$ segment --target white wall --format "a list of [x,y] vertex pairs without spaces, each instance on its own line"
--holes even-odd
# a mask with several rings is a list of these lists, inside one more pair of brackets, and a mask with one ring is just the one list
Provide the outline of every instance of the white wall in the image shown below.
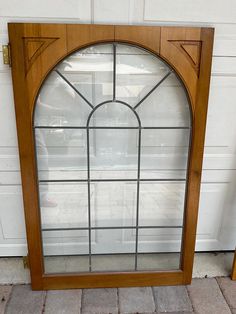
[[[0,0],[0,45],[8,43],[7,22],[19,21],[32,22],[87,23],[139,24],[148,25],[176,25],[211,26],[215,27],[215,38],[213,62],[207,130],[204,160],[197,246],[197,250],[224,250],[233,249],[236,243],[236,125],[235,121],[236,115],[236,0],[177,0],[173,1],[167,0],[90,0],[25,0],[19,1],[15,0],[7,1]],[[0,56],[0,224],[0,255],[26,255],[26,245],[22,198],[17,142],[13,98],[10,68],[2,63],[2,56]]]

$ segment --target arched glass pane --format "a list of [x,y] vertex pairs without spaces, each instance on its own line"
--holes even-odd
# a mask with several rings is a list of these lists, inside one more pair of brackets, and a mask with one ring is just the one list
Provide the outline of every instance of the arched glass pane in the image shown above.
[[169,68],[160,60],[150,53],[142,49],[133,46],[123,45],[117,45],[116,50],[117,55],[116,72],[116,80],[117,98],[126,102],[133,106],[135,106],[145,95],[149,93],[162,78],[169,72]]
[[113,47],[110,43],[105,45],[98,45],[89,47],[73,54],[64,61],[57,66],[57,68],[74,87],[92,104],[96,105],[104,101],[110,100],[112,97],[112,93],[113,89],[112,85],[113,75]]
[[84,126],[86,122],[91,109],[83,99],[69,86],[67,82],[54,71],[53,70],[45,81],[42,87],[38,96],[35,108],[34,121],[35,126],[60,126],[64,127],[69,126]]
[[163,83],[150,94],[149,97],[144,100],[137,109],[137,112],[142,122],[142,126],[151,127],[191,127],[191,119],[188,99],[185,91],[179,79],[177,78],[175,73],[172,73],[165,79]]
[[90,126],[103,127],[137,127],[139,126],[138,119],[136,115],[136,112],[134,112],[127,106],[126,105],[119,102],[108,102],[110,103],[106,103],[101,106],[94,112],[90,121]]
[[159,58],[141,48],[119,43],[106,43],[92,46],[74,53],[58,64],[45,81],[38,96],[35,108],[34,125],[40,198],[41,222],[45,269],[45,273],[84,271],[122,271],[178,269],[180,260],[189,147],[191,130],[191,117],[188,100],[185,90],[174,71]]

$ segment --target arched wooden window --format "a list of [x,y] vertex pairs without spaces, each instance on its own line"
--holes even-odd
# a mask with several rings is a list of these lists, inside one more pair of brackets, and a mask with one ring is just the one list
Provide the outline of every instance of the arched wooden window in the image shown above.
[[213,29],[121,26],[73,25],[22,24],[9,24],[12,53],[13,78],[28,242],[32,283],[34,289],[77,287],[128,286],[189,283],[191,279],[195,237],[209,82],[213,33]]

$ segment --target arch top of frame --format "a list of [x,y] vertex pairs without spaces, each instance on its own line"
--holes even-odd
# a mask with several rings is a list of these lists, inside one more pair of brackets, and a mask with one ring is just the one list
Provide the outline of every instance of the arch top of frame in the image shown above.
[[115,41],[136,45],[146,49],[160,57],[170,65],[174,69],[181,79],[188,93],[193,114],[194,113],[203,45],[202,33],[206,28],[180,27],[142,26],[80,24],[43,24],[21,23],[9,23],[9,30],[15,31],[16,36],[19,36],[21,40],[22,55],[24,60],[24,69],[29,95],[29,105],[31,113],[33,113],[34,105],[40,87],[47,75],[57,63],[75,51],[96,43],[103,43]]

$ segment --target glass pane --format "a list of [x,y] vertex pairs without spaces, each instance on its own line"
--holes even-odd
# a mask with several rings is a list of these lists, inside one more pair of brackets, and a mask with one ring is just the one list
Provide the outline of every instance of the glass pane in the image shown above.
[[139,126],[137,116],[136,118],[135,112],[131,112],[133,111],[127,106],[121,103],[117,102],[110,102],[101,106],[94,112],[90,121],[90,126],[103,127],[137,127]]
[[91,218],[92,220],[91,225],[95,227],[99,227],[126,226],[130,226],[135,225],[136,216],[137,186],[136,181],[135,183],[129,182],[100,182],[98,183],[91,184]]
[[137,261],[138,266],[138,270],[160,270],[179,269],[180,261],[181,242],[182,236],[182,229],[172,228],[167,228],[161,229],[159,228],[153,229],[139,229],[138,242],[138,257]]
[[140,182],[140,194],[139,217],[139,225],[144,226],[183,226],[183,218],[185,198],[185,183],[177,182],[179,183],[173,182],[164,183],[162,182]]
[[137,177],[138,149],[136,140],[138,135],[138,130],[134,129],[98,129],[89,131],[90,137],[90,179],[136,179]]
[[145,178],[150,179],[154,178],[157,179],[185,179],[186,175],[188,159],[189,141],[190,133],[190,129],[143,129],[142,132],[141,155],[141,178]]
[[142,126],[147,127],[189,127],[191,123],[190,116],[189,106],[187,97],[182,85],[173,72],[171,75],[166,78],[160,86],[151,93],[137,109],[137,113],[138,113],[142,122]]
[[35,129],[35,134],[37,157],[38,174],[39,180],[48,180],[87,179],[87,144],[86,131],[78,129]]
[[57,73],[53,71],[44,82],[43,86],[40,91],[36,104],[34,118],[34,126],[81,126],[86,125],[86,122],[91,109],[85,101],[63,80]]
[[40,183],[39,186],[42,229],[69,228],[74,228],[83,227],[83,228],[88,226],[88,188],[86,183]]
[[87,255],[63,255],[61,256],[45,256],[44,259],[44,264],[45,272],[46,274],[55,273],[67,273],[84,272],[88,272],[89,270],[89,256]]
[[146,270],[160,271],[173,270],[178,270],[180,267],[180,253],[154,253],[156,254],[150,253],[144,253],[146,254],[139,253],[138,255],[137,270],[141,270],[139,271]]
[[135,255],[133,254],[123,254],[119,254],[93,255],[92,258],[92,271],[105,271],[103,272],[110,271],[134,271],[135,269],[134,264],[135,266]]
[[63,231],[46,231],[42,232],[42,236],[44,257],[44,263],[45,273],[66,273],[83,271],[89,271],[88,255],[89,251],[88,238],[88,230],[76,230],[71,231],[65,230]]
[[169,68],[159,59],[153,55],[142,49],[133,46],[123,45],[117,45],[117,52],[116,61],[117,59],[116,70],[117,75],[116,78],[116,93],[117,99],[124,101],[133,106],[135,106],[169,71]]
[[135,242],[131,237],[128,242],[126,239],[126,233],[131,230],[121,229],[113,229],[109,230],[92,230],[92,271],[100,271],[104,270],[111,271],[134,270],[134,265],[135,261],[134,257],[135,247]]
[[95,45],[74,53],[64,61],[58,65],[57,69],[61,72],[88,101],[94,105],[96,105],[104,101],[113,99],[113,72],[113,45],[109,44],[104,45]]

